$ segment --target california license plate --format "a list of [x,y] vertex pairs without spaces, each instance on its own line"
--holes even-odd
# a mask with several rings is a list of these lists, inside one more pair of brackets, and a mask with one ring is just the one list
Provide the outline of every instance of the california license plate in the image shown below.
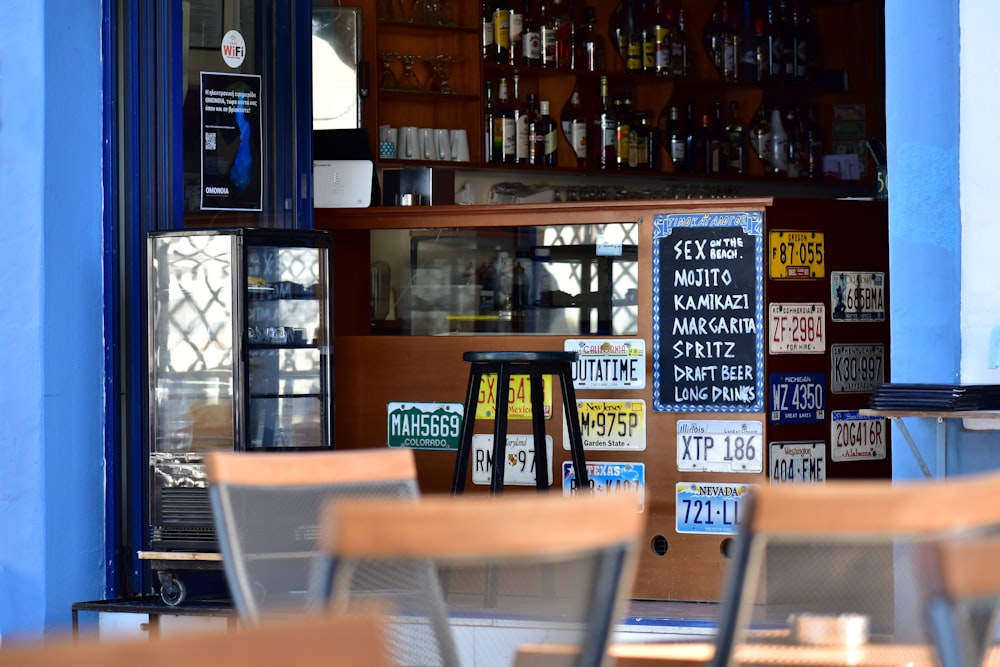
[[[508,420],[528,420],[532,419],[530,380],[529,375],[512,375],[507,390]],[[484,374],[481,379],[476,411],[476,419],[489,420],[495,418],[496,400],[499,393],[498,388],[498,374]],[[550,419],[552,414],[552,375],[543,375],[543,407],[545,419]]]
[[845,322],[856,321],[868,322],[885,320],[885,273],[876,272],[832,271],[831,276],[831,296],[832,320]]
[[858,411],[835,411],[831,411],[831,458],[834,462],[861,460],[885,459],[887,450],[887,420],[881,417],[860,415]]
[[[605,461],[595,462],[588,461],[586,464],[589,487],[596,493],[626,493],[635,494],[638,511],[644,511],[645,483],[645,464],[635,462],[609,462]],[[564,495],[571,495],[576,493],[579,489],[572,461],[565,461],[562,466],[563,486]]]
[[[504,485],[535,486],[535,470],[535,453],[533,435],[507,434],[504,479]],[[474,484],[490,485],[493,466],[493,434],[475,434],[472,440],[472,479]],[[553,445],[552,436],[546,435],[545,439],[548,465],[547,478],[550,485],[552,481],[552,467]]]
[[825,303],[791,303],[771,302],[769,306],[769,353],[776,354],[812,353],[819,354],[824,352],[826,347],[825,332]]
[[[628,450],[641,451],[646,449],[646,413],[644,399],[629,399],[627,400],[577,400],[579,419],[584,448],[594,450]],[[570,445],[568,429],[564,427],[563,445],[565,450],[570,450]]]
[[831,349],[831,374],[830,389],[832,393],[871,393],[875,386],[884,382],[884,346],[880,344],[832,344]]
[[823,278],[825,274],[825,259],[824,232],[810,231],[772,230],[769,234],[769,277],[773,279],[810,279]]
[[679,420],[677,424],[676,439],[677,465],[679,471],[760,473],[763,469],[762,433],[764,425],[759,421],[703,420]]
[[806,482],[814,483],[819,482],[825,482],[826,458],[825,443],[821,441],[790,441],[786,442],[770,442],[769,447],[769,467],[771,483]]
[[771,373],[770,378],[770,421],[775,424],[796,423],[813,423],[822,422],[825,418],[825,375],[821,373]]
[[742,484],[679,482],[675,485],[676,494],[676,532],[683,533],[736,534],[743,511],[742,504],[750,490],[758,485]]

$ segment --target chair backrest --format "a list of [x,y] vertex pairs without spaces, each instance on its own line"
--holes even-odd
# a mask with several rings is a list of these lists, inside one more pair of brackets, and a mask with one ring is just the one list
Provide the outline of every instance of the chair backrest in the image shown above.
[[334,498],[414,498],[419,493],[413,452],[407,449],[361,449],[320,452],[273,452],[259,453],[215,452],[206,455],[206,469],[216,531],[219,537],[225,573],[238,615],[245,622],[258,622],[264,614],[303,611],[307,610],[309,582],[318,552],[319,521],[323,504]]
[[137,640],[86,638],[74,641],[66,637],[37,644],[5,647],[0,653],[0,667],[175,667],[180,664],[192,667],[217,667],[225,665],[244,667],[272,667],[276,665],[294,665],[298,667],[385,667],[389,665],[382,618],[371,613],[347,616],[331,615],[303,616],[260,626],[232,631],[194,631],[183,634]]
[[576,665],[601,665],[613,624],[623,612],[621,605],[634,580],[636,551],[645,519],[632,495],[566,496],[533,493],[498,496],[425,496],[416,501],[347,501],[330,503],[324,518],[322,544],[328,569],[315,594],[330,597],[335,609],[343,611],[374,598],[387,605],[390,650],[397,665],[512,665],[519,644],[551,642],[576,646]]
[[[992,473],[937,480],[893,483],[887,480],[831,481],[823,485],[776,485],[756,487],[749,494],[723,588],[713,667],[733,664],[734,650],[748,643],[849,643],[870,636],[894,646],[926,646],[928,639],[924,609],[926,589],[926,553],[929,545],[958,536],[989,534],[1000,527],[1000,474]],[[821,638],[809,634],[823,627]]]

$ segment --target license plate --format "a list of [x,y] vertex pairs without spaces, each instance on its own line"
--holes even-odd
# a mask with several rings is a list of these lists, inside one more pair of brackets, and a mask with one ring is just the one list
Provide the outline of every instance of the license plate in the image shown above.
[[736,534],[743,509],[742,504],[749,490],[758,485],[744,484],[678,482],[675,487],[676,491],[676,533]]
[[769,466],[771,483],[806,482],[810,483],[825,482],[826,459],[825,442],[795,442],[772,442],[769,446]]
[[832,320],[837,321],[885,321],[885,274],[880,272],[833,271],[831,275],[831,296]]
[[790,353],[823,353],[826,347],[825,332],[825,303],[791,303],[771,302],[769,306],[769,352],[773,354]]
[[808,279],[823,278],[825,274],[824,232],[805,231],[773,230],[769,234],[769,277],[773,279]]
[[645,387],[646,366],[645,361],[645,339],[568,339],[564,341],[564,351],[579,353],[573,368],[574,389],[641,389]]
[[[635,493],[639,512],[644,511],[645,485],[645,467],[644,463],[628,462],[586,462],[588,480],[590,488],[596,493]],[[573,495],[579,490],[573,466],[571,461],[565,461],[562,466],[563,486],[564,495]]]
[[[508,434],[507,438],[504,477],[504,485],[535,486],[535,461],[534,440],[532,435]],[[493,459],[493,434],[476,434],[472,440],[472,479],[474,484],[491,485]],[[545,439],[548,464],[547,476],[548,482],[552,483],[552,468],[553,444],[551,436],[546,435]]]
[[387,407],[387,446],[393,448],[402,447],[416,449],[457,451],[461,433],[464,403],[418,403],[388,402]]
[[[528,420],[532,418],[531,402],[530,379],[528,375],[511,375],[507,396],[508,420]],[[498,374],[484,374],[481,379],[476,412],[476,419],[490,420],[495,417]],[[552,414],[552,375],[543,375],[543,406],[545,419],[550,419]]]
[[762,434],[764,425],[758,421],[700,420],[678,420],[676,435],[677,465],[679,471],[760,473],[763,469]]
[[770,378],[770,423],[780,424],[789,423],[813,423],[822,422],[825,418],[825,375],[821,373],[771,373]]
[[858,411],[835,411],[831,411],[831,459],[836,462],[858,460],[886,459],[887,420],[881,417],[860,415]]
[[880,344],[833,344],[831,348],[831,375],[830,390],[834,393],[871,393],[874,387],[884,382],[884,346]]
[[[629,400],[577,400],[579,419],[584,448],[592,450],[629,450],[642,451],[646,449],[646,413],[644,399],[631,399]],[[566,451],[570,449],[568,428],[564,428],[563,446]]]

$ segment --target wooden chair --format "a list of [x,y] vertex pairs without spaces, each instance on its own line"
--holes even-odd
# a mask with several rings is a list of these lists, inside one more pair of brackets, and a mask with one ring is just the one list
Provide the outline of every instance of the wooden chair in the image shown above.
[[335,610],[345,611],[372,598],[380,601],[389,616],[389,645],[396,664],[444,665],[512,665],[519,645],[551,642],[576,646],[575,666],[601,665],[610,632],[634,579],[636,549],[645,522],[633,495],[617,495],[568,497],[544,494],[512,494],[505,496],[441,496],[410,501],[335,501],[329,505],[323,523],[324,570],[315,595],[329,599]]
[[258,623],[264,614],[307,611],[309,582],[318,553],[319,518],[324,504],[334,498],[414,498],[419,493],[413,452],[407,449],[361,449],[320,452],[278,452],[256,453],[213,452],[206,455],[206,467],[215,526],[219,539],[225,573],[237,613],[243,622]]
[[[986,534],[1000,527],[1000,474],[992,473],[930,481],[894,483],[884,480],[828,482],[824,485],[776,485],[756,487],[749,495],[724,584],[712,667],[722,667],[737,662],[733,653],[758,642],[786,647],[829,643],[846,649],[869,634],[874,642],[900,647],[901,655],[928,644],[927,626],[923,612],[926,589],[926,550],[931,545],[960,536]],[[857,632],[859,618],[868,624],[864,632]],[[815,628],[825,628],[817,636],[810,634]]]
[[272,667],[276,665],[294,665],[298,667],[388,667],[383,619],[370,613],[347,616],[327,615],[303,616],[245,629],[224,632],[212,631],[193,632],[168,637],[136,640],[87,638],[78,641],[62,638],[37,645],[5,646],[0,653],[0,667],[176,667],[181,664],[190,667]]

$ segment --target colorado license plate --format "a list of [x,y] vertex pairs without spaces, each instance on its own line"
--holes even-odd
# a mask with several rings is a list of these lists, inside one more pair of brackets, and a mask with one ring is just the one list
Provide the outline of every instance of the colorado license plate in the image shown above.
[[[595,493],[632,493],[636,496],[638,511],[644,511],[645,467],[644,463],[626,462],[602,462],[586,462],[587,473],[589,486]],[[562,466],[563,486],[564,495],[572,495],[578,491],[578,486],[572,461],[565,461]]]
[[464,403],[416,403],[388,402],[387,407],[387,446],[393,448],[402,447],[414,449],[431,449],[457,451],[460,438]]
[[813,423],[822,422],[825,418],[825,377],[823,373],[771,373],[770,378],[770,421],[775,424],[792,423]]
[[858,460],[885,459],[887,450],[887,420],[881,417],[860,415],[858,411],[835,411],[831,411],[831,459],[836,462]]
[[823,353],[826,347],[825,334],[825,303],[791,303],[771,302],[769,306],[769,352],[773,354],[790,353]]
[[825,482],[826,458],[825,443],[813,441],[807,442],[791,441],[789,442],[771,442],[769,446],[769,467],[771,483],[804,482]]
[[880,272],[833,271],[831,275],[831,296],[832,320],[837,321],[885,321],[885,274]]
[[[504,479],[504,485],[535,486],[535,455],[533,435],[507,434]],[[493,434],[476,434],[472,440],[472,479],[474,484],[491,485],[493,458]],[[550,485],[552,481],[552,467],[553,445],[551,436],[546,435],[545,439],[548,465],[547,476]]]
[[884,382],[884,346],[880,344],[833,344],[831,348],[831,374],[830,389],[832,393],[871,393],[875,386]]
[[811,231],[771,230],[769,234],[769,277],[773,279],[796,279],[823,278],[825,274],[825,258],[824,233]]
[[678,420],[676,436],[677,466],[679,471],[712,472],[735,472],[758,473],[763,470],[762,436],[763,424],[758,421]]
[[678,482],[675,487],[676,491],[676,533],[736,534],[742,513],[742,503],[750,489],[754,488],[758,485],[744,484]]
[[[645,402],[641,398],[627,400],[577,400],[578,411],[584,448],[594,450],[630,450],[641,451],[646,449],[646,419]],[[570,450],[568,429],[564,426],[563,448]]]

